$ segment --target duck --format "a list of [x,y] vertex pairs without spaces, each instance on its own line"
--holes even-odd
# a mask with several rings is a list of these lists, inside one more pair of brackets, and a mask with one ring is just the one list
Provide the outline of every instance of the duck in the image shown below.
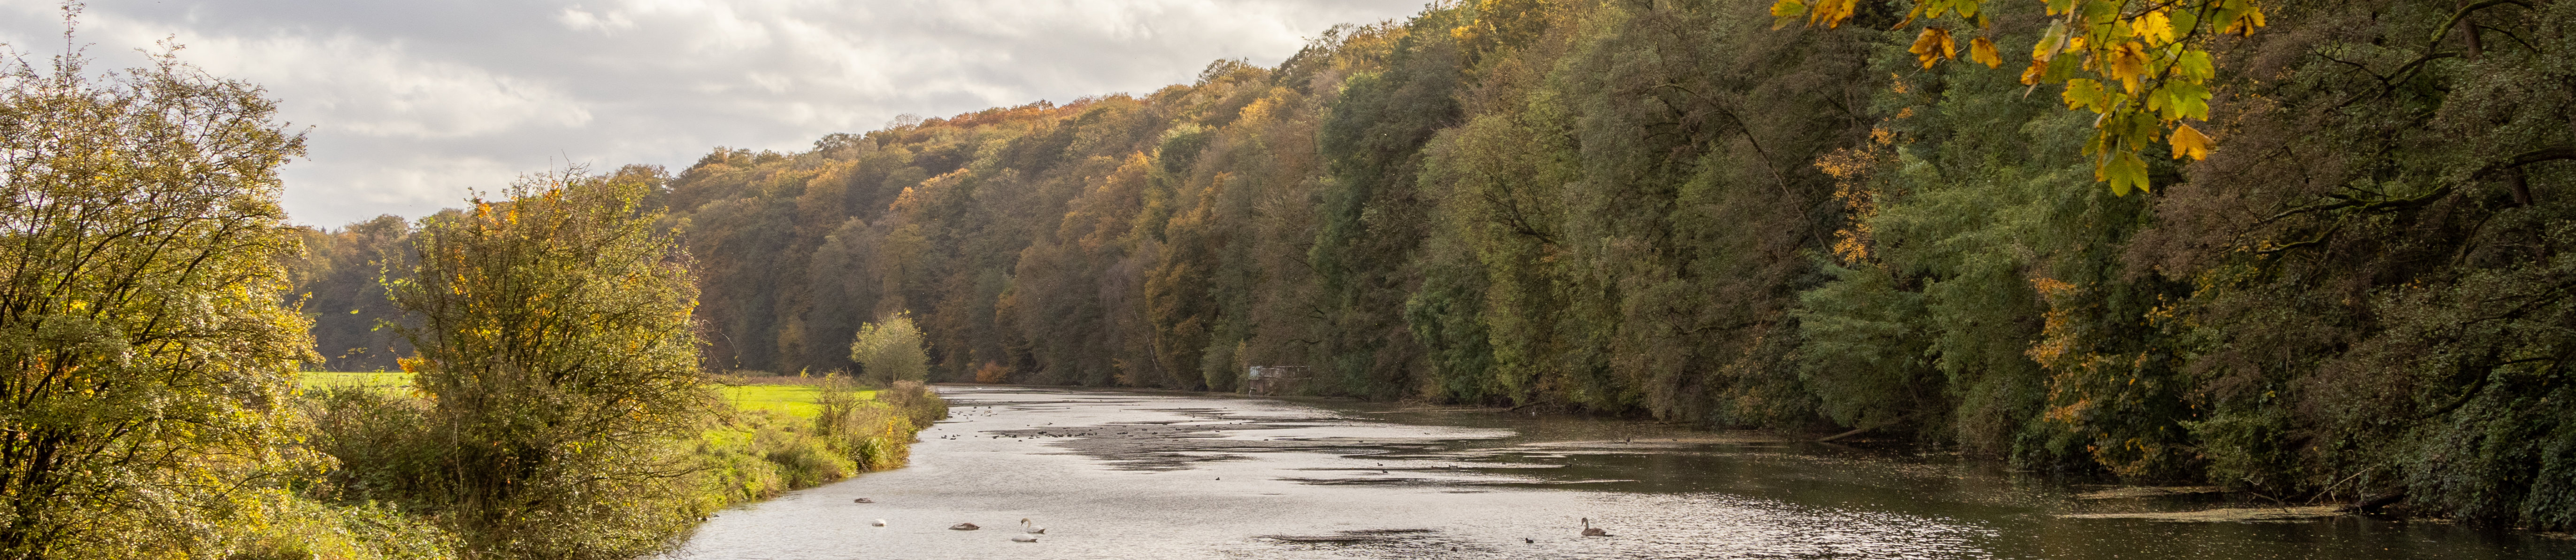
[[979,530],[981,527],[970,522],[962,522],[949,527],[950,530],[968,531]]
[[1585,537],[1607,537],[1612,536],[1603,529],[1590,526],[1588,516],[1582,520],[1584,528],[1580,534]]
[[862,497],[853,499],[853,503],[859,503],[863,504],[870,503],[874,503],[873,499]]
[[1031,519],[1027,518],[1023,518],[1020,522],[1023,528],[1023,532],[1027,534],[1044,534],[1047,530],[1043,527],[1033,525]]
[[872,526],[879,527],[885,527],[888,525],[886,520],[882,519],[875,519],[871,524]]

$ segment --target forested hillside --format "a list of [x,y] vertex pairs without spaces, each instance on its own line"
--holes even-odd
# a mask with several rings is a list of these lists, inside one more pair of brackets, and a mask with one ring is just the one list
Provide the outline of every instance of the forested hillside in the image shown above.
[[[2067,44],[2052,0],[1908,15],[1913,2],[1816,3],[1854,9],[1837,27],[1757,2],[1488,0],[1437,3],[1412,20],[1335,29],[1274,68],[1219,60],[1190,85],[898,123],[883,130],[827,136],[799,154],[719,149],[664,180],[661,196],[696,261],[710,366],[784,373],[854,369],[849,345],[862,324],[909,311],[929,339],[934,380],[1239,390],[1248,366],[1311,366],[1305,393],[1554,409],[1748,427],[1866,431],[2007,458],[2022,466],[2160,481],[2199,480],[2278,495],[2341,500],[2403,494],[2418,511],[2535,527],[2576,527],[2576,408],[2567,363],[2576,352],[2576,163],[2576,2],[2268,0],[2238,27],[2181,34],[2207,48],[2206,115],[2162,107],[2166,128],[2138,128],[2154,145],[2103,148],[2112,89],[2083,90],[2054,72],[2098,70],[2090,57],[2021,72],[2020,48]],[[305,307],[323,329],[384,306],[336,279]],[[368,222],[313,243],[357,255],[396,226]],[[2135,10],[2096,32],[2168,17],[2151,2],[2083,2]],[[318,330],[326,356],[373,346]],[[2181,129],[2216,139],[2199,157]],[[318,278],[372,275],[342,263]]]

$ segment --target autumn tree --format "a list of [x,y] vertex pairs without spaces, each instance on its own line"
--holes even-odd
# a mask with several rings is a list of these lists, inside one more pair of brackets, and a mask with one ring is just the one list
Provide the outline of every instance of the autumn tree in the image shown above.
[[58,56],[42,69],[15,55],[0,71],[0,391],[0,559],[186,557],[223,554],[215,525],[253,522],[252,492],[262,486],[266,469],[298,462],[282,429],[297,362],[312,358],[304,319],[280,303],[289,278],[280,263],[299,249],[279,203],[278,166],[303,153],[304,138],[273,118],[277,105],[252,84],[210,76],[176,59],[174,49],[152,57],[151,67],[95,74],[77,51]]
[[709,401],[702,391],[692,310],[697,296],[685,253],[671,233],[654,227],[660,215],[640,205],[653,186],[632,176],[597,177],[573,171],[529,177],[507,187],[501,200],[470,199],[468,209],[427,219],[413,241],[420,259],[416,274],[393,287],[400,308],[421,317],[421,327],[407,332],[419,355],[403,362],[432,404],[412,444],[430,449],[416,471],[398,475],[409,501],[427,509],[465,539],[467,553],[482,558],[632,558],[672,547],[697,517],[682,478],[691,468],[675,442],[690,440]]

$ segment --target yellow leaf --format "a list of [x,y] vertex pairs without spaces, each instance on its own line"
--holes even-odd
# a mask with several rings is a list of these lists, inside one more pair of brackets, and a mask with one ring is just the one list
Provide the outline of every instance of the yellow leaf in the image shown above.
[[2160,45],[2173,42],[2175,34],[2170,18],[2162,11],[2151,11],[2139,17],[2129,20],[2128,24],[2133,34],[2150,45]]
[[1819,0],[1810,14],[1811,24],[1822,23],[1829,28],[1837,28],[1840,24],[1853,16],[1858,0]]
[[2187,156],[2195,160],[2205,159],[2211,147],[2212,140],[2195,129],[2187,125],[2178,125],[2176,129],[2171,135],[2169,140],[2173,150],[2173,158],[2181,159]]
[[1955,43],[1947,29],[1926,27],[1909,49],[1909,52],[1915,54],[1924,68],[1928,69],[1937,61],[1944,58],[1954,58]]
[[1970,52],[1972,60],[1986,65],[1992,68],[1999,68],[2001,60],[1992,41],[1985,37],[1979,37],[1972,40]]
[[2148,58],[2144,51],[2143,45],[2134,41],[2120,44],[2111,50],[2109,63],[2103,68],[2109,76],[2122,82],[2124,91],[2131,94],[2137,93],[2141,79],[2146,76]]

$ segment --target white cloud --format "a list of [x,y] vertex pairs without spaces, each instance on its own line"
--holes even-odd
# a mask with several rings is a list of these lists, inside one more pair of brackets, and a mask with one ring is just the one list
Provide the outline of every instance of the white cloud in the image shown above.
[[635,25],[621,14],[613,14],[603,17],[577,7],[568,7],[558,14],[557,21],[573,31],[600,31],[604,33],[611,33],[631,28]]
[[[333,225],[385,213],[416,216],[456,202],[468,188],[496,189],[517,175],[571,162],[607,167],[628,163],[686,164],[715,145],[799,150],[824,133],[871,130],[901,114],[944,115],[1003,105],[1122,92],[1141,93],[1189,80],[1212,59],[1242,57],[1273,64],[1331,25],[1400,17],[1420,9],[1418,1],[1314,0],[741,0],[443,1],[356,3],[322,0],[92,0],[80,35],[103,61],[121,66],[140,61],[109,56],[171,35],[190,46],[181,57],[216,73],[262,83],[281,101],[285,118],[313,128],[311,161],[288,166],[288,208],[303,222]],[[0,40],[22,45],[60,44],[50,0],[0,0]]]
[[464,63],[411,56],[401,44],[367,40],[344,34],[322,37],[282,34],[253,39],[225,36],[203,37],[190,41],[185,57],[216,73],[261,83],[280,94],[294,115],[357,135],[402,138],[451,138],[505,133],[530,127],[573,127],[590,123],[593,114],[570,96],[547,84],[496,73]]

